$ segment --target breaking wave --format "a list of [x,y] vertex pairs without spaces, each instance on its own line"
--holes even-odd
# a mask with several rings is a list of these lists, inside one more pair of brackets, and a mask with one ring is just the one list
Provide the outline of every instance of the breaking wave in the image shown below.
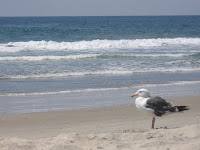
[[110,76],[117,75],[128,75],[138,73],[143,73],[160,72],[185,72],[196,71],[200,71],[200,68],[192,68],[181,67],[177,68],[174,68],[170,69],[160,68],[145,70],[141,69],[135,70],[125,70],[119,71],[113,70],[97,71],[79,72],[73,72],[65,73],[67,72],[59,73],[55,73],[39,74],[21,75],[13,75],[9,76],[9,75],[4,76],[0,76],[0,80],[9,79],[26,79],[43,78],[59,78],[72,77],[89,76],[107,76],[112,75]]
[[195,45],[200,46],[200,38],[172,38],[174,39],[166,38],[161,38],[157,39],[143,39],[123,40],[99,40],[85,41],[65,42],[45,41],[38,41],[18,42],[11,42],[4,44],[0,44],[0,52],[15,52],[27,50],[44,50],[48,51],[55,50],[65,50],[63,51],[70,50],[100,50],[121,49],[128,49],[149,48],[155,47],[172,46],[186,46]]

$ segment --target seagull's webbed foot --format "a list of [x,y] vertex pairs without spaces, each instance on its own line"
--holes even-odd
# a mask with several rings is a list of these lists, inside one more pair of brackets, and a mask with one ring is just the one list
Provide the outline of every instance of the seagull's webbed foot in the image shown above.
[[168,127],[166,125],[165,127],[155,128],[156,129],[168,129]]

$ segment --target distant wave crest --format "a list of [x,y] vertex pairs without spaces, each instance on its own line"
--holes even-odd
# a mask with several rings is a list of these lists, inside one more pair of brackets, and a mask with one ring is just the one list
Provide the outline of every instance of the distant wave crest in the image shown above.
[[98,40],[86,41],[66,42],[45,41],[38,41],[18,42],[11,42],[4,44],[0,44],[0,52],[15,52],[27,50],[45,50],[49,51],[53,50],[65,50],[63,51],[70,50],[96,50],[125,49],[149,48],[154,47],[158,47],[174,45],[182,46],[195,45],[199,45],[200,47],[200,38],[171,38],[173,39],[167,38],[160,38],[158,39],[145,39],[121,40]]

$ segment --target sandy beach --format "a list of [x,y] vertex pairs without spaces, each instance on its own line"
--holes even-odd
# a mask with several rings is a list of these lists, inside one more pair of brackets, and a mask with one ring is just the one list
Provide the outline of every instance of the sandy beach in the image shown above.
[[[157,116],[155,127],[159,129],[150,130],[151,124],[151,117],[144,114],[136,109],[135,105],[118,106],[87,109],[73,110],[50,112],[32,113],[9,115],[0,115],[0,149],[5,150],[74,150],[96,150],[100,149],[109,150],[134,150],[132,149],[143,150],[186,150],[190,149],[195,150],[200,150],[200,96],[194,96],[190,97],[171,99],[167,101],[171,101],[177,105],[186,105],[190,107],[190,110],[182,113],[176,113],[159,118]],[[162,127],[167,127],[167,129],[161,128]]]
[[[66,16],[66,14],[56,16],[52,10],[50,15],[31,15],[23,12],[19,15],[3,15],[0,19],[0,150],[128,150],[200,150],[200,51],[200,34],[199,30],[200,22],[200,16],[185,12],[184,15],[176,15],[171,10],[169,16],[157,14],[154,9],[155,15],[151,16],[148,12],[141,16],[133,13],[131,8],[130,15],[126,16],[119,12],[125,3],[120,1],[120,9],[116,9],[118,15],[111,16],[104,11],[101,17],[89,12],[87,16],[78,15]],[[134,104],[134,99],[129,96],[142,88],[148,89],[152,96],[159,96],[178,105],[190,106],[190,110],[156,118],[155,130],[151,130],[152,117],[137,110]],[[112,2],[106,2],[103,6],[112,14],[111,10],[106,6],[110,3],[114,7]],[[6,10],[11,11],[14,4],[9,4]],[[151,4],[150,7],[155,6],[163,11],[167,10]],[[91,2],[97,6],[101,3]],[[144,7],[136,7],[142,8],[140,12],[144,12]],[[128,9],[124,8],[124,12],[128,13]],[[178,4],[176,11],[181,8]],[[25,2],[31,7],[30,2]],[[86,4],[83,0],[80,4]],[[55,3],[48,3],[43,6]],[[78,11],[77,7],[73,11]]]

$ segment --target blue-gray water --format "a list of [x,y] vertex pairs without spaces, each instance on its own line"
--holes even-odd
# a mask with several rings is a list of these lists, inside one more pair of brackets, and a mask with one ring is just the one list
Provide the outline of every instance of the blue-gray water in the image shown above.
[[[76,93],[75,95],[88,94],[88,104],[91,100],[91,105],[80,103],[72,102],[73,108],[66,104],[64,108],[61,101],[55,101],[56,106],[50,106],[51,101],[47,99],[45,104],[35,99],[35,106],[39,106],[47,105],[44,110],[39,107],[33,109],[36,111],[79,108],[86,107],[107,106],[106,101],[109,101],[109,105],[126,104],[121,102],[117,103],[111,99],[112,91],[120,90],[124,91],[135,90],[141,87],[152,88],[153,92],[156,94],[160,87],[171,87],[168,91],[172,89],[177,92],[171,92],[171,96],[164,94],[167,98],[182,96],[199,95],[200,73],[200,16],[171,16],[155,17],[150,17],[4,17],[0,18],[0,102],[5,106],[0,113],[9,113],[32,112],[32,108],[25,107],[24,109],[20,108],[16,112],[6,108],[11,107],[11,101],[13,105],[18,104],[13,100],[9,101],[9,99],[23,99],[25,103],[30,104],[31,95],[41,97],[50,97],[55,94],[59,97],[64,94],[62,101],[68,101],[67,97],[73,98],[69,94]],[[92,102],[90,95],[94,94],[98,89],[102,94],[107,92],[111,94],[101,102],[101,96],[94,98],[95,106]],[[63,106],[58,108],[57,109],[57,105]],[[187,87],[191,87],[189,91]],[[29,111],[24,111],[30,109]]]

